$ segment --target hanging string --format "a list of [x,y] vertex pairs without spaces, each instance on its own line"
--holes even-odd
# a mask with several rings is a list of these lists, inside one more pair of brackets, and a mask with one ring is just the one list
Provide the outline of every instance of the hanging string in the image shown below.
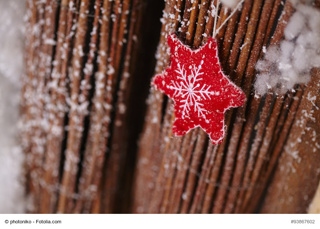
[[[217,30],[215,30],[216,24],[216,20],[215,23],[213,33],[213,37],[217,36],[215,35],[218,34],[220,29],[226,24],[235,13],[237,10],[241,9],[242,4],[244,1],[245,0],[241,0],[233,10],[224,22],[221,24]],[[216,14],[217,16],[217,12],[216,10]]]
[[218,11],[220,3],[220,1],[218,0],[217,1],[215,9],[215,18],[214,22],[213,37],[214,37],[216,33],[215,34],[216,30],[217,20],[218,15]]

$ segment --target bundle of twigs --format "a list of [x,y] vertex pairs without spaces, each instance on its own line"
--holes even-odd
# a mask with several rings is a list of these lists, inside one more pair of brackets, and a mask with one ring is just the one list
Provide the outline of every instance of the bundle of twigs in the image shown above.
[[23,128],[22,137],[24,149],[27,155],[28,191],[34,201],[32,212],[50,213],[57,212],[63,213],[82,212],[114,212],[116,196],[119,192],[121,170],[124,166],[128,139],[128,114],[129,94],[132,87],[131,76],[135,69],[137,47],[137,38],[140,30],[142,10],[142,0],[44,0],[28,0],[27,7],[26,44],[26,75],[24,79],[22,93],[22,116]]
[[[320,175],[319,171],[320,125],[319,97],[312,99],[318,93],[320,73],[316,68],[312,72],[311,82],[307,85],[297,85],[295,89],[283,95],[277,95],[271,91],[265,96],[255,95],[253,88],[256,61],[263,56],[263,47],[279,44],[283,36],[284,29],[294,11],[290,1],[274,0],[242,0],[234,9],[230,9],[215,0],[167,0],[162,20],[163,24],[157,54],[156,73],[160,73],[170,64],[166,36],[176,32],[180,40],[193,48],[199,48],[211,35],[216,35],[219,45],[219,55],[224,71],[246,93],[247,101],[241,108],[229,110],[224,117],[227,128],[225,139],[222,144],[215,146],[201,129],[197,128],[182,137],[175,137],[172,133],[172,123],[174,119],[173,102],[152,87],[149,98],[146,118],[138,152],[133,189],[131,194],[132,166],[134,162],[134,143],[138,138],[137,129],[131,130],[144,116],[143,110],[136,110],[144,102],[143,91],[149,89],[152,48],[155,44],[154,34],[159,32],[146,29],[149,20],[149,27],[154,28],[153,22],[158,20],[154,13],[160,11],[159,2],[152,1],[143,17],[145,0],[28,0],[27,6],[26,43],[26,74],[24,78],[22,93],[22,143],[27,156],[28,191],[33,201],[33,212],[51,213],[110,212],[129,211],[128,204],[133,200],[133,212],[168,213],[195,213],[284,212],[306,212],[318,185]],[[145,43],[143,47],[137,45],[141,38]],[[141,28],[145,34],[141,37]]]
[[[140,143],[135,181],[134,212],[169,213],[237,213],[262,211],[267,212],[306,212],[320,178],[316,170],[319,166],[320,158],[316,143],[319,139],[319,122],[310,123],[312,117],[304,115],[304,112],[320,115],[317,106],[307,98],[318,93],[319,71],[314,70],[311,82],[305,86],[297,85],[296,89],[283,95],[277,95],[271,91],[265,96],[255,95],[253,85],[255,78],[255,64],[263,54],[262,49],[272,44],[277,45],[283,37],[284,29],[294,10],[290,1],[274,0],[251,0],[239,1],[239,6],[232,10],[222,5],[216,0],[166,0],[160,44],[158,49],[156,73],[161,73],[169,64],[169,56],[167,51],[166,36],[176,32],[183,43],[197,49],[213,33],[215,27],[220,49],[219,55],[224,70],[231,80],[243,89],[247,97],[247,104],[237,109],[229,110],[224,117],[227,128],[226,136],[222,144],[216,146],[212,144],[206,134],[199,128],[193,130],[183,137],[175,137],[172,133],[172,124],[174,117],[172,101],[158,91],[152,90],[148,100],[148,109],[142,137]],[[277,171],[264,203],[263,201],[269,182],[278,162]],[[299,150],[302,159],[298,162],[292,158],[292,150]],[[215,25],[215,11],[219,16]],[[300,143],[306,140],[310,143]],[[311,145],[305,149],[306,144]],[[319,96],[316,102],[319,104]],[[311,133],[305,130],[309,128]]]

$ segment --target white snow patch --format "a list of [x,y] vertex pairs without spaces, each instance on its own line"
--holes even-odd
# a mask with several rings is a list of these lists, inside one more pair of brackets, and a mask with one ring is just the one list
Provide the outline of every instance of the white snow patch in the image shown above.
[[0,160],[1,164],[0,169],[0,178],[1,182],[0,195],[0,213],[21,213],[25,212],[26,200],[24,194],[24,174],[23,168],[24,156],[18,141],[18,129],[20,94],[20,80],[23,70],[23,17],[25,9],[25,1],[17,0],[0,0],[0,51],[0,130]]
[[256,68],[258,72],[255,87],[256,93],[262,95],[266,93],[271,89],[278,94],[282,94],[293,89],[294,85],[303,83],[308,83],[310,79],[310,70],[315,67],[320,67],[320,11],[309,5],[297,3],[299,1],[293,1],[296,8],[296,11],[290,19],[284,31],[284,39],[280,44],[280,46],[270,46],[265,52],[264,58],[257,63]]
[[241,0],[221,0],[221,1],[223,5],[233,9],[239,2]]

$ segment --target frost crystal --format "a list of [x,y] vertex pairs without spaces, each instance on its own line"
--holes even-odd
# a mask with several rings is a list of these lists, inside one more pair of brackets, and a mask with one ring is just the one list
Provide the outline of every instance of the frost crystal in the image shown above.
[[220,94],[218,92],[208,91],[212,87],[205,84],[201,85],[197,82],[203,80],[198,77],[204,73],[199,71],[201,70],[201,65],[197,68],[194,64],[192,72],[191,70],[191,75],[187,76],[187,72],[184,70],[184,66],[182,67],[178,63],[178,70],[175,71],[179,74],[178,78],[182,80],[179,83],[172,80],[172,86],[169,86],[169,88],[174,90],[174,97],[181,94],[182,99],[183,105],[179,106],[183,108],[182,114],[184,116],[193,108],[194,111],[198,113],[199,116],[205,117],[204,112],[205,114],[204,104],[200,101],[210,99],[210,95]]

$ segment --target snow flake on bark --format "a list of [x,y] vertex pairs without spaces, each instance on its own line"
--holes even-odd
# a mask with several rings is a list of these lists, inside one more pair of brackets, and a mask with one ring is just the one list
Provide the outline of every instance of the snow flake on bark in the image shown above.
[[192,50],[180,42],[174,34],[168,37],[168,43],[171,50],[171,65],[162,74],[156,75],[153,81],[154,86],[170,97],[174,101],[175,115],[175,121],[173,125],[173,133],[177,136],[184,135],[192,129],[199,126],[208,133],[212,142],[217,145],[222,142],[224,135],[224,112],[232,107],[237,107],[242,105],[245,100],[245,95],[240,88],[235,85],[223,74],[218,57],[217,44],[214,38],[209,38],[206,44],[202,47],[196,50]]
[[256,94],[263,95],[271,91],[277,94],[283,94],[290,90],[294,90],[295,84],[305,84],[309,82],[311,78],[310,72],[312,68],[316,68],[320,67],[320,11],[316,7],[312,6],[311,1],[307,1],[302,4],[303,1],[291,0],[296,10],[290,19],[284,31],[284,40],[281,41],[280,45],[273,45],[267,48],[263,47],[264,57],[257,62],[256,69],[258,72],[255,83],[255,88]]

